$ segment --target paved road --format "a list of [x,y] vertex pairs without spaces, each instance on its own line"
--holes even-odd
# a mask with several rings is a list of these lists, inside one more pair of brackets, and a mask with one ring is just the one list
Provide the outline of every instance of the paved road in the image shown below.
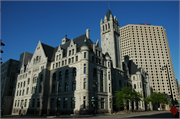
[[103,116],[89,117],[92,118],[173,118],[173,114],[169,111],[154,111],[150,112],[143,112],[135,113],[125,114],[121,114],[111,115]]
[[[90,115],[80,115],[72,117],[73,116],[63,116],[62,114],[61,118],[173,118],[173,114],[169,111],[148,111],[144,112],[140,112],[125,114],[112,114],[114,115],[107,114],[97,114],[96,116]],[[37,116],[33,115],[35,116],[29,115],[28,117],[28,115],[20,117],[21,116],[14,116],[10,115],[8,116],[4,116],[4,118],[57,118],[54,116],[42,116],[44,117]]]

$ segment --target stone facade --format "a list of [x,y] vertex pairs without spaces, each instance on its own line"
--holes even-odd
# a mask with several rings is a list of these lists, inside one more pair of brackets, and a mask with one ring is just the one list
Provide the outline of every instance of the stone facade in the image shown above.
[[[26,56],[30,59],[27,60],[25,65],[22,63],[20,74],[18,76],[16,86],[15,95],[12,112],[13,115],[21,113],[26,114],[36,114],[40,115],[45,114],[50,115],[54,115],[56,111],[62,114],[92,114],[94,110],[91,100],[93,96],[95,100],[95,108],[97,113],[111,113],[116,109],[113,105],[114,100],[113,96],[115,92],[126,86],[132,87],[133,80],[132,82],[131,77],[133,76],[140,75],[144,75],[142,71],[136,71],[135,69],[135,74],[127,73],[131,69],[123,70],[120,50],[119,27],[117,19],[112,17],[110,10],[108,10],[105,21],[101,21],[101,28],[106,27],[106,22],[110,24],[109,32],[101,31],[102,45],[101,49],[99,42],[93,43],[90,38],[90,32],[87,28],[86,33],[71,40],[66,37],[62,39],[62,44],[54,48],[43,43],[39,42],[32,56]],[[136,78],[141,81],[143,86],[147,82],[145,77],[143,78]],[[148,88],[144,88],[140,90],[148,90],[143,92],[148,92],[147,95],[149,95]],[[106,37],[112,41],[106,42]],[[111,42],[114,45],[107,45]],[[114,24],[116,27],[112,28]],[[139,107],[143,109],[143,106]],[[23,61],[26,59],[21,59]]]
[[15,90],[16,86],[16,82],[19,68],[20,62],[16,60],[11,59],[7,61],[1,65],[1,109],[3,110],[3,114],[11,114],[12,107],[14,95]]

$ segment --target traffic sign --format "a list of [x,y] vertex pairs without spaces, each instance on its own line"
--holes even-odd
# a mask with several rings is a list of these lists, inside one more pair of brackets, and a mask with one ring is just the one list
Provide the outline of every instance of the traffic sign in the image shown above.
[[170,110],[175,116],[178,111],[176,108],[177,107],[172,106],[172,108]]
[[91,99],[91,101],[96,101],[93,99]]

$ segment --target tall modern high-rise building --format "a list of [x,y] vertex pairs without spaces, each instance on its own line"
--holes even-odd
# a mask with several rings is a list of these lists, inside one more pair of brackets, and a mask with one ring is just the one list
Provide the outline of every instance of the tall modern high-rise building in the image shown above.
[[[179,100],[178,89],[177,90],[176,80],[174,72],[173,65],[172,61],[166,33],[166,30],[162,27],[164,26],[160,26],[146,25],[148,24],[142,25],[134,25],[130,24],[120,28],[121,49],[122,57],[126,55],[129,55],[130,59],[134,61],[138,66],[144,68],[146,72],[148,72],[149,76],[150,86],[151,86],[153,91],[162,92],[168,94],[171,98],[171,93],[174,100],[175,99]],[[168,67],[168,71],[166,67],[166,65]],[[122,60],[123,62],[123,57]]]

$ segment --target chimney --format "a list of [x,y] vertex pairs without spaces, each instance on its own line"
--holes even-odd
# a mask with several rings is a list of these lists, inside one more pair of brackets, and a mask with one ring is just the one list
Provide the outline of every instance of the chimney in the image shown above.
[[90,39],[90,30],[88,28],[86,31],[86,35],[87,39]]

